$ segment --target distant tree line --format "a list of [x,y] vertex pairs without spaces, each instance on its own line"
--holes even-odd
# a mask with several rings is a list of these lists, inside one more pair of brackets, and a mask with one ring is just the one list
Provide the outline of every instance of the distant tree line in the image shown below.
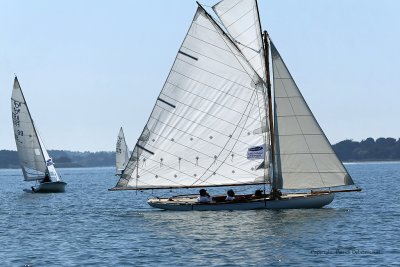
[[346,162],[353,161],[389,161],[400,160],[400,139],[388,138],[379,138],[375,140],[372,138],[368,138],[359,142],[351,140],[345,140],[338,143],[333,146],[333,148],[341,160]]
[[[48,152],[54,163],[56,167],[60,168],[77,167],[94,167],[115,166],[115,152],[79,152],[60,150],[49,150]],[[18,155],[16,151],[4,150],[0,150],[0,168],[20,168]]]
[[[345,162],[364,161],[389,161],[400,160],[400,139],[388,138],[379,138],[375,140],[372,138],[368,138],[359,142],[351,140],[345,140],[333,145],[333,149],[341,160]],[[57,167],[61,168],[76,167],[94,167],[115,166],[115,152],[77,152],[62,150],[48,150],[50,156],[51,156]],[[4,150],[0,150],[0,168],[19,168],[19,159],[16,151]]]

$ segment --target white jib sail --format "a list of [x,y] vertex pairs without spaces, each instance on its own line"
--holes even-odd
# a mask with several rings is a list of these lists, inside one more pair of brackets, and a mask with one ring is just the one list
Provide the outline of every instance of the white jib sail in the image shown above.
[[11,100],[11,108],[15,139],[18,153],[25,180],[42,180],[47,170],[51,176],[57,180],[60,180],[55,170],[53,165],[47,166],[50,162],[45,163],[50,159],[36,130],[30,114],[17,78],[15,78]]
[[149,119],[135,147],[124,173],[117,184],[117,187],[152,188],[206,186],[233,184],[250,184],[264,182],[264,169],[258,168],[263,160],[247,160],[247,149],[264,143],[266,129],[265,88],[261,79],[231,42],[223,33],[207,16],[203,10],[199,8],[178,53],[172,68]]
[[118,136],[116,146],[116,171],[117,175],[120,175],[125,168],[129,160],[130,155],[129,154],[129,150],[125,139],[124,134],[122,127],[121,126]]
[[350,176],[341,162],[337,157],[326,137],[305,101],[276,48],[271,41],[271,51],[272,59],[275,109],[274,116],[275,150],[275,184],[277,188],[292,189],[318,188],[349,185],[354,184]]

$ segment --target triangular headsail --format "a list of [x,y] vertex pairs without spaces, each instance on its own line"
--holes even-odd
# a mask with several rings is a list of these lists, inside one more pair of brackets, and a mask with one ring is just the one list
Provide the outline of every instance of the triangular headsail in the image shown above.
[[336,155],[326,137],[305,101],[275,46],[271,41],[271,46],[274,92],[274,110],[275,160],[275,167],[274,184],[278,189],[282,188],[286,189],[319,188],[348,185],[353,185],[353,181],[343,165]]
[[130,158],[129,151],[124,135],[124,133],[122,128],[121,126],[118,136],[116,146],[116,175],[120,175],[125,168]]
[[11,100],[12,117],[15,137],[18,153],[25,180],[40,180],[44,178],[46,172],[48,172],[50,176],[54,178],[58,181],[59,177],[54,168],[53,163],[47,152],[41,139],[35,127],[17,78],[15,76]]
[[265,169],[257,169],[263,160],[249,160],[246,155],[249,147],[265,144],[266,126],[265,89],[263,81],[248,63],[239,50],[213,20],[199,7],[189,30],[178,53],[172,68],[149,119],[134,149],[129,162],[116,187],[123,188],[172,188],[206,186],[256,184],[265,182]]

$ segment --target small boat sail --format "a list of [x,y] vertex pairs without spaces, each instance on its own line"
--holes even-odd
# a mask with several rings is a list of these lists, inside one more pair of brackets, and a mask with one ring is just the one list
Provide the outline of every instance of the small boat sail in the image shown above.
[[129,150],[125,139],[124,134],[122,127],[121,126],[118,136],[116,146],[116,176],[121,176],[124,169],[125,169],[126,165],[128,162],[130,157],[129,152]]
[[129,161],[116,186],[109,190],[142,190],[269,185],[271,192],[254,195],[250,194],[237,196],[234,201],[226,201],[223,196],[215,197],[209,202],[198,202],[196,196],[191,195],[149,199],[148,204],[153,207],[170,210],[219,210],[313,208],[319,208],[333,202],[335,192],[360,191],[335,153],[304,99],[279,53],[266,31],[262,31],[260,21],[257,0],[222,0],[212,8],[221,22],[219,24],[200,4],[150,116],[135,146]]
[[66,183],[61,180],[47,151],[33,121],[19,83],[17,77],[15,77],[14,82],[11,103],[12,116],[15,139],[21,166],[25,181],[38,181],[37,185],[25,190],[25,191],[39,193],[53,193],[64,192],[65,190]]

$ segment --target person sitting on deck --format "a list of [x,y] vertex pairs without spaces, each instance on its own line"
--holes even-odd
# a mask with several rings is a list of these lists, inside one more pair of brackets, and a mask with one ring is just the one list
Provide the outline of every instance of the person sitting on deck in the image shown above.
[[48,172],[46,172],[45,175],[44,179],[39,182],[42,183],[52,182],[50,176]]
[[231,189],[227,191],[227,195],[225,199],[227,201],[231,201],[235,200],[235,192]]
[[254,194],[253,197],[254,198],[262,198],[263,190],[259,189],[257,189]]
[[273,199],[277,200],[281,199],[282,195],[282,192],[278,189],[273,189],[271,193],[272,200]]
[[206,202],[210,202],[212,199],[208,193],[205,189],[200,189],[199,192],[200,196],[197,198],[197,202],[205,203]]

